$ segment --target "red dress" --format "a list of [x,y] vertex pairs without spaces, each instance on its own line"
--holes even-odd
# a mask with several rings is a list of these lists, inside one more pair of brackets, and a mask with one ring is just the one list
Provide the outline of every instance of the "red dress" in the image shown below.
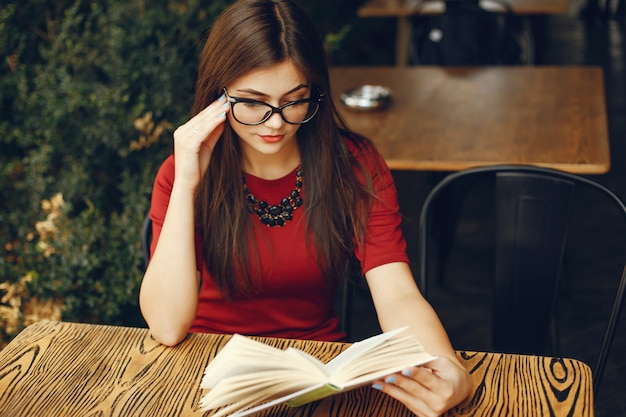
[[[199,268],[203,273],[197,314],[190,330],[194,332],[221,333],[332,341],[341,340],[346,337],[338,328],[338,317],[332,306],[338,286],[329,284],[323,277],[311,251],[306,245],[305,232],[304,209],[295,210],[293,219],[283,227],[262,227],[256,228],[259,257],[263,274],[261,290],[252,298],[236,298],[227,302],[215,287],[205,267],[199,247],[199,239],[196,235],[196,257]],[[385,171],[374,177],[376,191],[383,201],[374,200],[368,219],[368,232],[364,248],[356,248],[356,257],[360,261],[363,273],[377,266],[393,262],[408,262],[405,243],[400,227],[401,221],[393,177],[380,156]],[[162,165],[156,177],[152,197],[151,216],[153,224],[152,252],[158,240],[167,208],[174,178],[174,159],[171,155]],[[252,195],[271,203],[278,202],[295,188],[295,170],[282,178],[274,180],[266,180],[246,174],[246,183]],[[302,193],[306,206],[306,171]],[[259,221],[255,214],[251,213],[255,221]]]

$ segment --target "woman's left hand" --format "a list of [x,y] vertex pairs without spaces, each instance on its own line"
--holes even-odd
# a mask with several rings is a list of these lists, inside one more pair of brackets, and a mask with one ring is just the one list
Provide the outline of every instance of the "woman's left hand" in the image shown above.
[[442,356],[419,367],[406,368],[403,372],[391,375],[380,381],[376,381],[373,387],[382,391],[397,399],[418,416],[423,417],[439,416],[465,399],[469,394],[471,387],[471,379],[468,372],[446,357]]

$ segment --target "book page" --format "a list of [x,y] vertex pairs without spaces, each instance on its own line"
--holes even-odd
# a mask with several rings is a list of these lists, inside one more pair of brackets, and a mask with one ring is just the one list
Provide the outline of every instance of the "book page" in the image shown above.
[[264,359],[268,357],[280,357],[280,350],[268,345],[263,344],[235,333],[215,357],[211,361],[205,370],[201,385],[204,388],[212,388],[221,380],[229,376],[260,371],[268,368],[267,363]]
[[332,375],[336,373],[340,367],[347,363],[352,362],[369,351],[383,343],[387,340],[405,331],[409,327],[403,327],[391,331],[380,334],[358,342],[353,343],[351,346],[326,364],[327,372]]
[[324,398],[339,393],[342,389],[333,385],[329,384],[325,384],[325,385],[309,390],[305,392],[301,392],[296,396],[288,401],[287,400],[287,405],[294,407],[298,407]]
[[[225,416],[234,417],[242,417],[283,403],[306,392],[316,389],[320,387],[309,387],[303,390],[284,395],[277,398],[275,396],[277,388],[279,392],[284,392],[290,390],[279,383],[277,386],[267,387],[256,391],[250,395],[242,397],[235,401],[218,410],[212,417],[221,417]],[[212,406],[203,406],[201,403],[201,409],[204,411],[217,408]]]
[[399,372],[408,367],[413,366],[418,366],[436,359],[436,357],[426,352],[413,336],[410,335],[399,338],[393,338],[367,352],[360,357],[358,361],[351,361],[344,364],[336,370],[335,374],[330,379],[330,383],[344,388],[349,387],[357,386],[394,373]]
[[257,404],[278,398],[307,389],[316,384],[314,381],[308,380],[291,379],[291,372],[287,371],[265,371],[251,374],[246,374],[230,377],[210,390],[200,401],[200,405],[203,410],[214,409],[226,406],[232,403],[240,403],[250,401],[250,405]]
[[[308,353],[298,349],[291,347],[286,349],[286,353],[300,357],[300,359],[307,361],[313,367],[318,371],[320,375],[324,375],[326,378],[330,378],[331,373],[326,364],[321,361],[312,355]],[[320,378],[320,382],[322,381]]]
[[426,352],[413,335],[397,336],[407,328],[400,328],[353,344],[326,364],[306,352],[293,348],[282,350],[240,335],[234,335],[207,366],[200,387],[210,390],[200,401],[202,411],[217,410],[215,417],[228,416],[244,416],[272,406],[286,402],[290,405],[297,406],[349,389],[402,370],[408,367],[425,363],[435,358]]
[[[235,407],[233,408],[241,411],[236,411],[231,414],[223,414],[224,416],[228,415],[231,417],[241,417],[256,413],[264,409],[285,403],[290,404],[291,400],[297,401],[300,397],[304,397],[309,393],[324,389],[327,384],[316,384],[316,385],[308,387],[304,389],[284,395],[280,397],[258,405],[257,399],[251,400],[249,405],[246,406],[246,408],[242,407],[240,402],[239,407]],[[337,393],[336,388],[331,393]],[[212,417],[221,417],[216,414]],[[325,397],[332,394],[328,393]],[[273,392],[271,388],[268,391]],[[253,406],[250,408],[247,407]]]
[[235,334],[209,364],[206,368],[201,383],[202,388],[212,389],[221,381],[234,376],[246,374],[250,375],[267,371],[288,370],[294,374],[292,379],[305,379],[304,374],[313,378],[318,382],[325,382],[327,375],[320,367],[322,363],[315,359],[320,364],[316,364],[310,359],[286,350],[282,350],[266,344]]
[[375,369],[358,375],[356,377],[345,379],[338,377],[336,379],[331,379],[330,383],[340,386],[345,390],[346,389],[359,386],[401,371],[409,367],[423,365],[437,358],[437,356],[433,356],[427,353],[404,355],[396,358],[398,359],[392,363],[386,362],[377,364]]

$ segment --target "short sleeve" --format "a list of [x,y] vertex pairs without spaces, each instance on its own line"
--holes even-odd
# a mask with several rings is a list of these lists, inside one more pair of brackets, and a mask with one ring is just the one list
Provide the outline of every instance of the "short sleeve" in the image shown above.
[[401,217],[395,184],[392,174],[382,156],[375,149],[370,148],[370,158],[360,157],[361,162],[368,170],[372,178],[375,195],[368,214],[366,235],[365,236],[364,245],[358,245],[356,249],[355,254],[361,265],[362,272],[364,273],[378,266],[394,262],[410,262],[406,252],[406,243],[401,228]]
[[[169,204],[170,196],[172,191],[175,173],[174,156],[170,155],[162,164],[155,178],[151,200],[150,216],[152,223],[152,240],[150,250],[151,256],[154,251],[160,235]],[[201,252],[200,239],[196,229],[195,238],[196,264],[197,270],[201,270],[203,261],[199,255]]]
[[158,171],[154,182],[151,199],[150,218],[152,222],[152,240],[150,252],[152,254],[157,243],[168,207],[174,179],[174,158],[171,154],[162,164]]

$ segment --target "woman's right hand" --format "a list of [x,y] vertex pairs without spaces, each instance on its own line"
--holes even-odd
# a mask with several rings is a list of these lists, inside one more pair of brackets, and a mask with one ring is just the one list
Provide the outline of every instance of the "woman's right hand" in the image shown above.
[[195,190],[200,180],[207,170],[213,149],[224,131],[224,123],[226,119],[226,113],[230,107],[223,94],[219,99],[209,105],[186,123],[178,127],[174,132],[175,181],[176,185]]
[[220,97],[187,122],[176,129],[174,135],[175,176],[165,216],[160,231],[157,224],[154,234],[157,244],[143,279],[139,296],[141,310],[154,338],[161,343],[172,346],[178,343],[185,338],[196,316],[198,299],[199,283],[196,262],[194,226],[194,193],[209,164],[213,149],[224,131],[224,124],[229,107],[225,97]]

